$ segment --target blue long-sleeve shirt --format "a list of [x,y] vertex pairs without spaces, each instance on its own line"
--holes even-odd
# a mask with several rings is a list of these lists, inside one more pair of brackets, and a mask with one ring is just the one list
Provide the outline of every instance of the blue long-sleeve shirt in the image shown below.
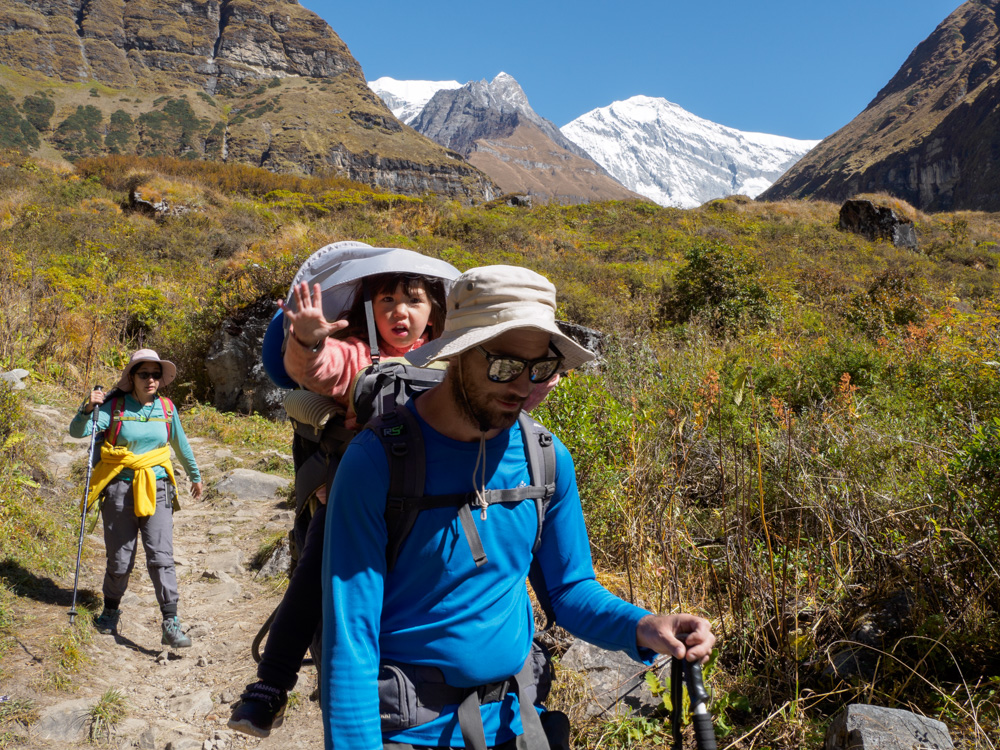
[[[131,394],[124,394],[122,426],[115,445],[124,447],[137,455],[165,446],[168,442],[165,417],[159,397],[143,407]],[[201,482],[201,476],[192,450],[181,425],[176,406],[172,410],[169,442],[191,483]],[[91,435],[93,415],[78,411],[70,423],[69,432],[74,437],[79,438]],[[114,397],[99,406],[98,431],[103,431],[110,425]],[[155,466],[153,471],[158,479],[167,478],[167,472],[162,466]],[[126,467],[118,477],[131,482],[134,471]]]
[[[490,506],[485,521],[475,508],[472,514],[489,561],[477,569],[454,507],[421,511],[392,571],[387,573],[385,508],[389,477],[384,449],[375,435],[365,430],[350,444],[336,475],[328,509],[323,569],[323,707],[327,750],[380,750],[382,743],[376,678],[380,659],[441,668],[449,684],[460,687],[499,681],[518,673],[529,653],[535,628],[526,582],[538,525],[533,501]],[[573,464],[566,447],[556,438],[556,492],[545,517],[538,555],[558,622],[571,633],[604,648],[623,651],[648,664],[653,654],[636,646],[636,625],[647,612],[610,594],[595,578]],[[426,495],[471,491],[479,444],[452,440],[435,431],[417,415],[427,451]],[[487,489],[511,488],[531,483],[520,428],[516,425],[486,443]],[[387,739],[419,745],[456,746],[464,745],[453,709],[425,725],[385,735]],[[481,709],[488,746],[521,734],[516,695],[510,695],[502,702],[486,704]]]

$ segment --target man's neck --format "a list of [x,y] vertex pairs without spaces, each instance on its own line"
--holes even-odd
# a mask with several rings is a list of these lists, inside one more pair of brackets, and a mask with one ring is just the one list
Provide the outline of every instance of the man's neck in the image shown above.
[[[472,422],[464,409],[454,399],[449,385],[445,382],[434,387],[415,399],[414,404],[418,413],[428,425],[441,434],[451,439],[464,442],[478,442],[483,434],[478,425]],[[503,430],[491,429],[485,433],[486,440],[495,437]]]

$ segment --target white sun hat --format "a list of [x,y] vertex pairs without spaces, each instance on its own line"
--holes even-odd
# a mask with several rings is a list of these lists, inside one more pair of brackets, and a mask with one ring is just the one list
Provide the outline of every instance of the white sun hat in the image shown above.
[[563,357],[562,371],[573,369],[595,358],[595,354],[580,345],[563,333],[556,322],[556,289],[544,276],[525,268],[505,265],[472,268],[455,279],[447,299],[446,320],[443,333],[437,338],[408,353],[405,357],[413,364],[424,366],[431,362],[448,359],[511,330],[525,328],[547,332]]

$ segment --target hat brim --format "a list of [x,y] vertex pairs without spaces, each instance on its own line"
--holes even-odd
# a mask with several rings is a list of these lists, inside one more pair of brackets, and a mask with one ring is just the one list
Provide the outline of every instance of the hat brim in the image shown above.
[[117,388],[125,392],[130,392],[132,389],[132,384],[129,379],[129,371],[136,365],[143,362],[157,363],[161,365],[162,375],[160,382],[160,388],[165,387],[171,383],[176,377],[176,366],[172,362],[149,357],[151,358],[142,358],[130,361],[123,371],[117,384]]
[[595,354],[561,332],[557,326],[544,323],[530,323],[522,319],[505,321],[497,324],[467,330],[456,336],[444,335],[413,350],[406,354],[406,359],[414,365],[423,367],[433,362],[457,356],[470,349],[493,339],[511,330],[524,328],[542,331],[550,334],[551,341],[564,357],[560,370],[564,372],[574,369],[596,358]]

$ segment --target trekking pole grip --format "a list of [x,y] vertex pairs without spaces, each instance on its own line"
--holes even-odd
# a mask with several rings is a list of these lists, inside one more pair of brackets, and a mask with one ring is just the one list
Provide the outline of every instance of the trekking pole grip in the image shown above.
[[707,709],[708,693],[704,686],[702,668],[700,664],[694,663],[685,663],[684,667],[686,684],[691,707],[693,728],[697,746],[699,750],[717,750],[717,743],[711,714]]

